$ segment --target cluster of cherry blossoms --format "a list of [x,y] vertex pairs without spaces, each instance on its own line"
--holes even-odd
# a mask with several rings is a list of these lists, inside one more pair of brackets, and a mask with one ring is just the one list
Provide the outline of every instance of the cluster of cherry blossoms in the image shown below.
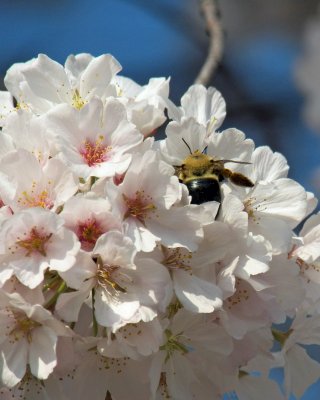
[[[289,167],[284,157],[267,147],[258,147],[238,129],[218,130],[226,115],[224,99],[216,89],[195,85],[190,87],[177,107],[169,98],[169,79],[153,78],[144,87],[118,74],[122,67],[111,55],[94,58],[86,53],[68,57],[64,67],[42,54],[26,63],[14,64],[5,76],[6,92],[0,92],[0,284],[0,399],[5,400],[145,400],[211,400],[224,398],[285,400],[292,392],[298,399],[320,375],[320,365],[310,357],[304,345],[320,343],[320,214],[309,216],[300,233],[292,231],[315,209],[316,199],[295,181],[287,177]],[[250,178],[254,187],[241,187],[226,179],[220,182],[221,204],[215,201],[193,204],[186,185],[178,179],[176,169],[184,163],[189,154],[197,151],[219,160],[231,160],[243,163],[225,162],[229,169]],[[284,368],[283,388],[268,378],[270,370],[276,367]],[[166,139],[154,141],[154,132],[167,121]]]

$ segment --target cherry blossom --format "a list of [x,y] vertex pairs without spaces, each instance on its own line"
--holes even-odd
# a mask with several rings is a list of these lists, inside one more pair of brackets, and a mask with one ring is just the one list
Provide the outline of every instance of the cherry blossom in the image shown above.
[[94,96],[103,97],[108,91],[110,82],[113,76],[122,69],[113,56],[106,54],[96,58],[93,58],[89,61],[91,57],[86,55],[71,56],[67,59],[65,68],[44,54],[40,54],[37,58],[33,59],[26,63],[14,64],[7,72],[5,79],[5,85],[12,95],[17,99],[18,103],[30,108],[34,113],[39,114],[45,113],[56,105],[66,103],[72,106],[76,109],[80,109]]
[[[6,400],[21,398],[28,400],[114,400],[169,399],[175,400],[270,399],[282,400],[292,394],[299,399],[320,374],[320,364],[308,354],[306,345],[319,345],[320,285],[320,216],[314,212],[318,199],[290,177],[289,166],[284,156],[266,146],[258,146],[236,127],[217,132],[226,115],[226,105],[221,93],[214,88],[193,85],[185,92],[178,107],[169,98],[169,78],[152,78],[144,86],[118,74],[121,65],[109,53],[97,57],[82,53],[69,56],[63,66],[43,54],[27,62],[15,64],[7,71],[5,82],[8,92],[0,92],[0,283],[0,398]],[[227,172],[211,176],[220,192],[216,200],[193,205],[187,186],[179,181],[178,170],[190,154],[197,152],[221,163]],[[283,368],[285,394],[269,377],[270,369]],[[242,188],[232,176],[233,172],[245,175],[253,184]],[[155,130],[166,122],[165,138],[156,141]],[[307,218],[300,232],[295,229]],[[199,181],[202,176],[190,171]]]
[[46,269],[61,271],[65,271],[73,266],[75,261],[75,257],[80,247],[80,243],[76,238],[75,234],[63,227],[63,219],[57,215],[51,212],[38,207],[35,207],[18,212],[4,222],[0,234],[0,258],[1,268],[0,279],[2,286],[13,274],[25,285],[33,289],[42,282],[44,277],[44,273]]
[[31,374],[40,379],[46,379],[52,372],[57,362],[56,357],[56,345],[58,336],[69,336],[73,332],[52,316],[50,312],[46,310],[40,305],[31,305],[27,303],[17,294],[8,294],[1,292],[0,302],[2,322],[3,327],[0,340],[1,353],[0,374],[1,382],[8,387],[12,387],[22,380],[26,372],[26,365],[29,365]]

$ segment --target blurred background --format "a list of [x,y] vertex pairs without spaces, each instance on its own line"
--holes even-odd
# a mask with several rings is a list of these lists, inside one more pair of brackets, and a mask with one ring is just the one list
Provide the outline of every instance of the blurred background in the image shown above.
[[[13,63],[26,61],[42,52],[62,64],[70,53],[88,52],[96,56],[104,53],[112,53],[123,65],[123,74],[144,85],[151,76],[171,76],[171,99],[178,103],[181,96],[194,81],[207,55],[208,40],[197,0],[1,0],[0,13],[0,25],[2,29],[2,38],[0,42],[0,84],[3,90],[3,78],[7,70]],[[305,101],[295,81],[297,63],[304,55],[305,31],[309,21],[313,19],[319,7],[319,0],[225,0],[218,3],[225,40],[223,61],[210,82],[222,92],[227,104],[227,117],[222,128],[235,127],[242,130],[259,145],[267,145],[285,155],[290,166],[289,176],[320,196],[320,174],[316,172],[320,167],[320,134],[312,130],[302,118],[302,109]],[[304,395],[303,400],[319,399],[320,384],[316,384]]]

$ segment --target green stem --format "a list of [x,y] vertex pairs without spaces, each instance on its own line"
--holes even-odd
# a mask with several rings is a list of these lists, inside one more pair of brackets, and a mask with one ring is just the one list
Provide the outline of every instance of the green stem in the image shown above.
[[44,291],[49,290],[47,289],[52,289],[52,288],[59,279],[61,279],[59,275],[57,273],[56,275],[48,279],[46,284],[44,285],[43,290]]
[[53,305],[55,304],[58,298],[61,294],[67,290],[67,286],[65,282],[63,281],[59,287],[54,295],[48,300],[44,306],[44,308],[48,309]]

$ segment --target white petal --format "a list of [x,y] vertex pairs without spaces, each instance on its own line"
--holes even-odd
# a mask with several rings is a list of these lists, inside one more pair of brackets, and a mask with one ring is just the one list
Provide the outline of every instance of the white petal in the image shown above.
[[4,125],[5,121],[7,115],[13,111],[13,98],[10,92],[2,91],[0,91],[0,127],[2,127]]
[[183,271],[175,271],[173,276],[175,293],[185,308],[193,312],[202,313],[210,313],[222,306],[222,292],[220,288],[213,284],[202,280]]
[[307,352],[300,346],[296,345],[288,351],[286,355],[285,378],[285,386],[288,393],[292,392],[296,397],[300,399],[303,394],[310,385],[320,378],[320,364],[308,356]]
[[281,392],[280,388],[277,383],[271,380],[264,377],[259,377],[247,375],[239,379],[239,382],[236,391],[239,400],[270,400],[268,399],[277,400],[285,400],[285,398]]
[[285,178],[281,178],[272,183],[263,185],[258,184],[254,189],[250,195],[250,196],[255,198],[255,202],[253,204],[253,208],[256,204],[258,213],[268,214],[285,221],[289,224],[292,229],[305,217],[307,205],[307,196],[303,187],[293,180]]
[[157,217],[146,221],[146,226],[153,234],[162,239],[163,244],[169,247],[185,247],[192,251],[196,250],[203,236],[199,223],[195,218],[195,214],[191,206],[189,214],[188,209],[188,205],[184,207],[173,207],[169,210],[159,211]]
[[90,292],[87,290],[80,290],[69,293],[65,293],[59,296],[58,300],[55,307],[55,310],[62,319],[67,322],[76,322],[78,319],[80,310],[85,301],[89,296]]
[[316,259],[320,257],[320,214],[312,215],[305,223],[300,233],[300,237],[302,235],[304,244],[296,249],[292,254],[301,258],[307,262],[315,261]]
[[211,121],[211,129],[217,130],[220,127],[226,115],[226,105],[221,93],[216,89],[210,86],[207,90],[203,85],[192,85],[181,99],[181,105],[186,117],[192,117],[205,126]]
[[269,147],[265,146],[261,146],[254,150],[252,157],[252,161],[254,169],[253,174],[253,179],[255,182],[260,180],[264,180],[270,182],[274,181],[280,178],[286,178],[289,168],[289,167],[285,158],[282,154],[275,152],[274,154]]
[[27,356],[28,348],[28,344],[26,339],[20,339],[18,342],[14,341],[8,340],[1,345],[0,358],[0,380],[4,385],[8,387],[12,387],[16,385],[22,379],[25,374],[26,370]]
[[116,328],[120,327],[126,323],[130,322],[130,319],[133,318],[139,307],[139,301],[126,301],[122,299],[116,298],[112,298],[111,296],[107,295],[105,291],[101,289],[97,289],[95,297],[95,315],[98,322],[100,324],[107,327]]
[[121,70],[121,66],[115,58],[109,54],[104,54],[91,60],[86,69],[83,73],[81,78],[80,89],[80,95],[83,97],[87,97],[88,94],[93,95],[101,96],[104,92],[105,88],[110,82],[113,76]]
[[40,379],[47,379],[52,372],[57,363],[56,355],[56,351],[57,335],[49,328],[45,326],[32,330],[32,340],[30,344],[29,353],[29,362],[31,371],[33,375]]
[[70,85],[63,67],[58,63],[47,56],[43,54],[39,54],[38,58],[24,68],[22,72],[27,81],[29,86],[35,95],[55,103],[68,102],[71,97],[70,89]]

